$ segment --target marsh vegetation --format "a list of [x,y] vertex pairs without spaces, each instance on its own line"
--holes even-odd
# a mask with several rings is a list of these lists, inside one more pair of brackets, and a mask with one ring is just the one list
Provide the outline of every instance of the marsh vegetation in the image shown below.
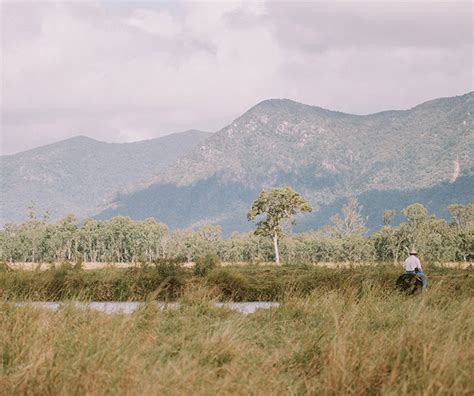
[[[214,301],[228,299],[227,295],[209,284],[189,281],[177,299],[181,304],[177,310],[161,311],[150,301],[131,314],[108,314],[76,308],[73,304],[65,304],[56,312],[2,302],[0,328],[2,363],[0,387],[5,394],[67,395],[72,394],[326,394],[470,394],[474,388],[471,374],[474,369],[474,304],[471,272],[456,270],[444,271],[428,292],[416,297],[407,297],[388,287],[391,273],[382,273],[379,281],[369,270],[354,269],[330,274],[313,272],[305,277],[307,283],[311,278],[320,286],[308,287],[303,294],[296,286],[280,297],[281,308],[264,310],[248,315],[213,306]],[[284,269],[269,268],[264,278],[285,279]],[[243,271],[242,275],[250,278],[250,273]]]

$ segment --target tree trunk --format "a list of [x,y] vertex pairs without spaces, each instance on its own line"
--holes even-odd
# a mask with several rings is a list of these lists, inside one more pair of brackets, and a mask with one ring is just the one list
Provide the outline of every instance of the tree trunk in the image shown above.
[[280,263],[279,251],[278,246],[278,237],[276,233],[275,233],[273,238],[275,253],[275,261],[278,266]]

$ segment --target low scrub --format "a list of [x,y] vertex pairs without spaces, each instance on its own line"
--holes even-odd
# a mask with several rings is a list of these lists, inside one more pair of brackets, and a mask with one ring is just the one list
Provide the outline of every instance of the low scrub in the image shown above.
[[[102,269],[89,271],[78,269],[74,266],[63,266],[45,271],[26,271],[18,270],[0,271],[0,297],[8,299],[55,301],[75,299],[101,301],[143,301],[151,299],[164,300],[176,300],[182,295],[185,288],[191,285],[213,286],[219,290],[221,298],[226,300],[233,299],[241,301],[283,301],[289,296],[306,296],[316,291],[325,292],[350,289],[358,291],[368,287],[379,287],[386,290],[394,289],[397,277],[402,273],[401,269],[390,265],[379,265],[349,268],[323,268],[301,265],[269,266],[249,266],[207,268],[205,277],[202,272],[197,276],[192,268],[185,268],[175,263],[159,263],[147,266],[124,269]],[[434,267],[426,271],[431,285],[440,284],[454,296],[474,295],[474,275],[471,268],[465,269],[439,268]]]
[[247,296],[247,292],[250,287],[248,279],[240,272],[234,269],[224,268],[218,268],[209,273],[208,279],[209,285],[216,286],[223,298],[236,301],[243,301]]
[[211,271],[219,265],[220,261],[218,256],[217,255],[207,254],[207,255],[197,258],[194,267],[194,274],[201,277],[205,276]]

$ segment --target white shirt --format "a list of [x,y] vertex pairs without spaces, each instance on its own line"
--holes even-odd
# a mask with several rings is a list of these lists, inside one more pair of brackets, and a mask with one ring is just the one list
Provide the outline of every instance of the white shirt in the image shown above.
[[415,255],[411,255],[405,260],[404,264],[406,272],[407,271],[415,271],[415,268],[419,268],[422,272],[422,268],[420,260]]

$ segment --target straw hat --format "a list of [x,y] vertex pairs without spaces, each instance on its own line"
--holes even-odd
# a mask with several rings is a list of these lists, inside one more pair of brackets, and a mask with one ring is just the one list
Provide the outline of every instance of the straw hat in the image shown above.
[[412,255],[417,255],[417,251],[413,248],[412,248],[409,254]]

